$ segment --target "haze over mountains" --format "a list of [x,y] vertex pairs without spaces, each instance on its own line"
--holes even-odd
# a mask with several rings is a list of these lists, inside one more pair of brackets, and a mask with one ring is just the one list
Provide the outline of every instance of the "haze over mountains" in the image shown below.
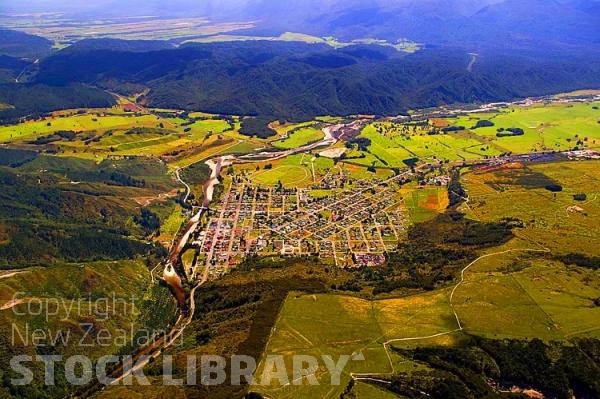
[[69,18],[84,19],[147,16],[173,17],[178,16],[200,16],[222,21],[256,21],[255,33],[277,33],[292,31],[324,36],[332,35],[344,40],[368,37],[392,40],[403,38],[434,44],[493,46],[535,45],[541,42],[554,45],[560,43],[594,45],[600,44],[600,2],[596,0],[387,0],[368,1],[364,0],[304,0],[289,2],[274,0],[209,0],[200,2],[188,0],[160,1],[155,0],[143,1],[138,0],[125,2],[115,0],[56,2],[35,0],[28,2],[10,2],[0,5],[0,13],[64,12]]
[[[296,32],[321,37],[333,36],[345,42],[361,39],[383,39],[392,44],[403,38],[422,44],[416,54],[408,54],[389,47],[359,44],[337,49],[325,44],[283,43],[262,41],[209,44],[185,43],[186,38],[168,41],[125,41],[105,38],[80,41],[60,51],[51,51],[52,43],[41,38],[8,31],[0,32],[0,78],[0,102],[11,105],[0,112],[0,117],[8,119],[68,106],[105,105],[109,99],[103,90],[126,94],[146,92],[139,100],[149,106],[182,108],[222,113],[303,119],[317,115],[358,113],[397,114],[412,108],[455,103],[496,101],[549,94],[569,90],[600,87],[600,0],[375,0],[306,0],[291,2],[264,0],[193,1],[189,0],[117,2],[113,0],[56,2],[35,0],[26,3],[13,1],[0,3],[0,14],[61,13],[61,21],[79,21],[73,25],[106,19],[111,21],[148,20],[148,16],[168,18],[200,16],[215,22],[252,22],[253,28],[227,32],[231,35],[259,38],[275,37],[284,32]],[[27,69],[19,58],[41,61]],[[207,39],[206,35],[195,35],[189,39]],[[46,22],[58,14],[38,19]]]

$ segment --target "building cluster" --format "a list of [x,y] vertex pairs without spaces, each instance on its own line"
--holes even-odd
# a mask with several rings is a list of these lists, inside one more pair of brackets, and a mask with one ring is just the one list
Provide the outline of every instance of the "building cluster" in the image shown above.
[[340,267],[378,266],[385,262],[385,252],[395,248],[398,241],[405,236],[407,222],[402,199],[398,193],[399,183],[403,179],[402,175],[385,180],[354,181],[351,188],[340,191],[339,184],[332,180],[327,183],[335,186],[328,195],[323,195],[324,186],[315,196],[312,189],[256,186],[244,181],[234,180],[223,195],[221,202],[215,211],[209,212],[209,221],[195,233],[193,244],[200,249],[197,268],[207,266],[215,273],[223,273],[234,267],[250,255],[317,256],[324,260],[328,260]]

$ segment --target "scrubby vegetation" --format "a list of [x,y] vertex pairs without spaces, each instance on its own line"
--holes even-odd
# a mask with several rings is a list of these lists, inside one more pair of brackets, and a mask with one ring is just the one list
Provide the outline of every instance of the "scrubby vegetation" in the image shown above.
[[476,129],[486,127],[492,127],[495,125],[492,121],[488,120],[480,120],[470,129]]
[[475,250],[479,248],[501,244],[512,238],[512,230],[515,226],[515,221],[503,221],[496,223],[483,223],[467,219],[456,213],[446,213],[428,222],[419,223],[411,227],[408,232],[408,241],[400,243],[395,251],[389,253],[386,266],[382,268],[363,268],[356,272],[353,279],[335,287],[338,291],[361,291],[367,287],[376,295],[404,289],[418,289],[431,290],[455,280],[458,271],[477,257]]
[[560,343],[545,343],[537,339],[529,341],[517,340],[490,340],[472,336],[469,341],[459,347],[451,348],[424,347],[411,350],[399,350],[402,355],[427,365],[432,370],[412,374],[402,373],[392,379],[390,390],[405,397],[412,398],[420,398],[427,397],[443,399],[450,398],[495,398],[506,397],[498,391],[507,391],[514,387],[522,390],[534,389],[542,393],[545,397],[567,399],[572,397],[591,398],[600,396],[600,341],[595,339],[583,339],[574,341],[573,345]]
[[201,184],[205,182],[209,179],[211,172],[210,168],[203,162],[198,162],[187,167],[180,172],[182,178],[186,183],[197,184]]
[[600,270],[600,257],[596,256],[588,256],[583,254],[577,253],[569,253],[571,254],[560,255],[556,255],[555,259],[560,261],[568,265],[573,265],[577,266],[591,269],[596,270]]
[[[146,209],[140,211],[137,204],[128,197],[135,196],[136,190],[161,189],[172,184],[165,175],[161,181],[160,172],[165,170],[144,159],[111,160],[97,165],[93,162],[66,158],[58,158],[42,155],[15,169],[0,168],[0,178],[3,188],[0,198],[0,219],[6,228],[9,239],[0,246],[0,267],[23,267],[34,264],[47,264],[58,260],[81,261],[128,259],[141,255],[162,256],[163,251],[160,247],[148,244],[140,239],[157,229],[160,223],[156,214]],[[34,155],[27,152],[10,153],[13,160],[22,160]],[[151,178],[153,183],[148,185],[144,178]],[[147,173],[156,173],[152,178]],[[137,224],[129,223],[132,218]]]
[[21,150],[4,148],[0,148],[0,166],[9,166],[14,168],[22,165],[26,163],[31,161],[37,157],[37,152],[28,150]]

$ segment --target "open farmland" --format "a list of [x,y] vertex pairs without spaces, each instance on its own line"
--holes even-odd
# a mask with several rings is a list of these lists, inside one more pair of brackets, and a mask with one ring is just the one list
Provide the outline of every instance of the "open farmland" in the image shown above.
[[420,222],[433,219],[438,215],[444,212],[448,206],[448,200],[447,189],[444,187],[424,187],[418,188],[413,185],[409,185],[402,188],[400,192],[404,199],[410,217],[413,222]]
[[[464,174],[463,181],[470,200],[462,208],[466,215],[477,220],[492,221],[504,218],[515,218],[522,221],[527,227],[517,233],[531,238],[554,251],[600,254],[600,236],[597,232],[597,221],[600,216],[600,170],[598,161],[582,161],[578,162],[539,164],[522,166],[517,169],[502,169],[492,172]],[[552,193],[544,187],[550,184],[559,184],[562,188],[562,192]],[[575,194],[585,194],[586,199],[581,202],[574,199]]]
[[[413,126],[409,128],[405,125],[395,125],[391,123],[374,123],[364,129],[361,136],[371,140],[370,153],[376,158],[373,162],[378,166],[405,167],[403,161],[407,159],[416,158],[427,160],[432,160],[436,159],[453,161],[479,159],[488,156],[500,155],[500,151],[491,145],[484,139],[471,134],[464,133],[431,135],[427,133],[429,128]],[[367,160],[371,161],[368,156]]]
[[[537,151],[562,150],[570,149],[576,146],[584,146],[595,149],[600,147],[600,110],[598,101],[589,103],[561,104],[555,103],[551,104],[526,106],[513,106],[504,108],[497,112],[478,114],[472,114],[448,120],[452,126],[463,126],[482,138],[490,140],[494,147],[503,152],[519,153]],[[512,137],[496,137],[499,128],[518,128],[523,129],[525,135]],[[494,126],[471,129],[477,122],[484,120],[490,120]]]
[[312,127],[305,127],[286,133],[288,137],[286,138],[272,143],[275,147],[284,149],[288,149],[300,147],[321,140],[324,136],[323,132],[319,129]]
[[[494,112],[470,114],[454,118],[430,120],[426,123],[409,123],[375,122],[364,128],[360,137],[371,140],[367,151],[352,150],[346,155],[352,162],[379,167],[405,167],[404,160],[414,158],[429,161],[472,161],[497,156],[503,153],[511,152],[517,154],[544,151],[570,150],[576,147],[594,149],[600,148],[600,113],[597,102],[571,104],[555,103],[545,105],[519,106],[511,106]],[[510,128],[523,129],[524,135],[507,137],[497,137],[498,129],[506,130]],[[474,128],[478,122],[490,121],[492,126]],[[465,129],[444,131],[448,126]]]
[[76,131],[80,132],[91,131],[104,131],[112,129],[127,129],[135,127],[156,127],[159,122],[157,117],[152,115],[137,116],[133,115],[113,114],[104,116],[92,113],[86,113],[82,115],[76,115],[61,117],[54,117],[39,121],[30,121],[16,125],[0,126],[0,140],[4,142],[26,139],[32,139],[59,131]]
[[49,15],[43,19],[36,18],[32,15],[20,15],[0,18],[0,24],[5,27],[45,37],[55,42],[60,47],[82,39],[95,38],[116,38],[130,40],[162,40],[179,39],[183,40],[195,36],[216,35],[240,29],[254,27],[253,23],[220,22],[212,22],[205,18],[161,18],[149,16],[143,17],[88,21],[76,21],[65,18],[61,13],[54,15]]
[[103,159],[110,155],[132,156],[148,156],[161,157],[174,166],[186,166],[213,156],[231,153],[250,153],[255,149],[265,146],[266,142],[256,139],[250,139],[238,133],[239,123],[235,123],[235,118],[222,118],[205,114],[193,113],[183,117],[177,111],[155,110],[135,113],[125,112],[120,106],[108,109],[62,111],[38,120],[0,127],[0,140],[10,144],[25,145],[39,149],[44,149],[59,155],[99,160]]
[[329,159],[321,157],[317,158],[313,155],[308,153],[302,153],[289,156],[282,159],[261,163],[256,166],[250,165],[240,165],[239,169],[251,172],[251,179],[260,185],[273,186],[281,182],[284,186],[293,187],[301,186],[302,187],[311,185],[317,182],[333,168],[333,161]]
[[[266,354],[283,354],[288,370],[291,370],[292,360],[291,355],[295,353],[309,354],[318,357],[322,354],[327,354],[336,359],[341,355],[349,355],[363,353],[365,360],[350,360],[341,378],[341,385],[333,388],[329,384],[330,376],[324,367],[317,370],[315,374],[322,386],[294,386],[278,387],[274,384],[263,392],[274,398],[300,397],[305,398],[324,397],[333,389],[332,394],[339,395],[350,379],[349,373],[388,373],[392,371],[383,343],[392,338],[404,338],[416,335],[429,335],[456,329],[455,321],[444,316],[450,312],[448,301],[444,291],[423,296],[377,301],[368,301],[353,297],[337,295],[290,295],[285,303],[267,347]],[[259,365],[257,374],[260,378],[263,371]]]

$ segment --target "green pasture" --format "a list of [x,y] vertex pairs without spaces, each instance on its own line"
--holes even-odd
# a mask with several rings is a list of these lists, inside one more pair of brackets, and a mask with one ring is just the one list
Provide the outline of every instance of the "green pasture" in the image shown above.
[[294,186],[303,184],[312,181],[309,168],[297,165],[282,165],[278,166],[274,166],[273,169],[259,171],[252,175],[252,181],[262,185],[272,186],[280,182],[284,185],[289,186]]
[[[598,107],[600,103],[553,104],[528,106],[516,106],[503,109],[498,112],[478,114],[472,114],[448,120],[453,126],[463,126],[468,129],[474,126],[478,120],[491,120],[496,126],[479,128],[472,131],[479,136],[490,138],[499,150],[521,153],[537,150],[565,150],[573,148],[579,139],[589,139],[584,143],[591,148],[600,148],[600,126],[598,122],[600,118],[600,111],[592,107]],[[523,129],[526,134],[522,136],[496,138],[497,129],[515,127]]]
[[71,116],[46,118],[40,121],[30,121],[15,125],[0,126],[0,140],[4,142],[25,139],[29,139],[41,136],[48,135],[61,130],[79,132],[117,130],[118,129],[129,129],[137,127],[157,127],[160,122],[158,117],[151,115],[143,115],[139,116],[131,115],[109,115],[84,114]]
[[[360,136],[371,139],[370,151],[374,159],[378,157],[388,163],[388,166],[401,167],[407,166],[401,161],[411,158],[450,160],[450,161],[479,159],[489,156],[499,155],[501,151],[488,140],[465,132],[449,134],[428,135],[420,131],[416,132],[408,130],[406,134],[400,134],[395,130],[391,133],[384,135],[377,132],[375,125],[371,124],[364,128]],[[391,127],[392,123],[377,123],[381,125]],[[365,162],[372,162],[371,156],[362,161]],[[382,166],[380,160],[378,166]]]
[[[277,386],[276,382],[267,389],[262,388],[269,396],[277,398],[305,398],[324,397],[328,394],[337,397],[344,389],[350,378],[349,373],[388,373],[393,370],[383,345],[388,339],[409,338],[420,334],[427,336],[456,329],[455,321],[443,316],[450,311],[447,294],[443,291],[413,297],[376,301],[369,301],[349,296],[324,294],[316,295],[289,295],[284,305],[255,375],[260,380],[264,371],[264,362],[267,355],[283,355],[291,381],[292,356],[299,353],[319,357],[323,354],[332,356],[336,362],[340,355],[349,355],[362,354],[365,360],[349,360],[341,377],[341,385],[333,387],[329,384],[331,378],[321,360],[321,367],[315,373],[320,386]],[[394,364],[400,361],[399,357],[392,353],[391,358]]]
[[429,186],[423,188],[419,188],[414,185],[407,185],[400,190],[406,209],[411,220],[415,223],[421,222],[433,219],[445,210],[448,204],[448,197],[446,187]]
[[537,337],[547,340],[566,339],[578,336],[600,336],[600,308],[593,305],[593,300],[600,296],[600,272],[578,268],[570,268],[558,262],[551,261],[523,252],[517,252],[510,254],[498,254],[487,258],[486,262],[476,263],[465,275],[465,283],[458,287],[454,296],[453,303],[466,332],[493,338],[530,338]]
[[289,133],[287,138],[273,142],[272,145],[278,148],[287,149],[297,148],[320,140],[324,138],[324,134],[321,130],[311,127],[304,127]]
[[[256,183],[264,185],[275,185],[279,182],[286,186],[290,187],[311,185],[315,180],[317,181],[331,169],[334,165],[333,160],[322,157],[316,157],[312,154],[308,153],[301,153],[288,156],[283,159],[261,163],[259,171],[254,171],[251,176],[251,180]],[[265,165],[271,165],[272,169],[265,169]],[[313,168],[315,176],[313,180]]]
[[[522,220],[526,228],[517,230],[518,234],[560,252],[579,252],[600,255],[600,235],[597,228],[597,221],[600,216],[600,162],[591,160],[528,165],[527,169],[513,169],[484,173],[464,173],[462,180],[469,197],[469,202],[460,208],[468,217],[483,221],[496,221],[506,217]],[[544,187],[550,183],[562,185],[562,192],[552,193]],[[573,195],[582,193],[588,197],[585,201],[576,201]]]

